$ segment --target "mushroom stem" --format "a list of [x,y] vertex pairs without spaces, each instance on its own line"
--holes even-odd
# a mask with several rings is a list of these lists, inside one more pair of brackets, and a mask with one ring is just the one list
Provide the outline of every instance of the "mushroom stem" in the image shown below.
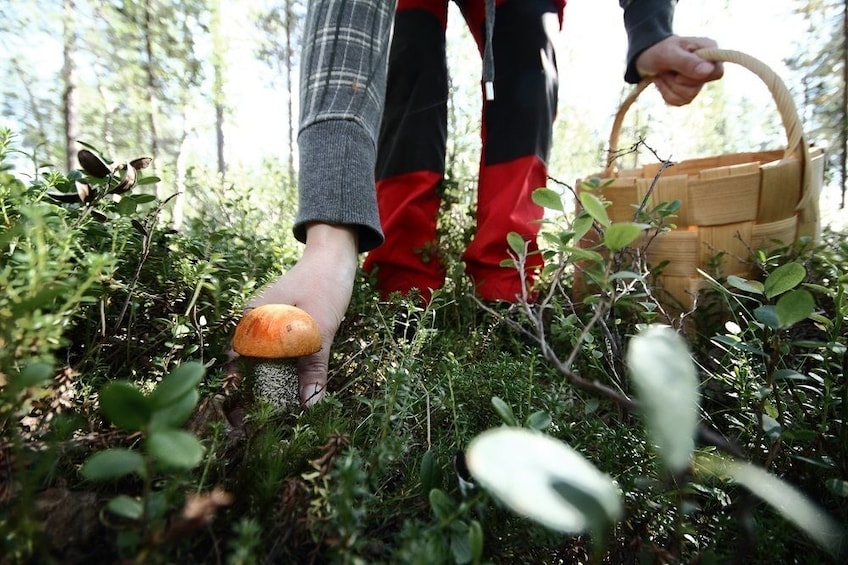
[[299,378],[297,371],[297,359],[258,359],[255,363],[253,370],[255,380],[254,389],[257,397],[265,399],[276,406],[285,410],[292,410],[300,406]]

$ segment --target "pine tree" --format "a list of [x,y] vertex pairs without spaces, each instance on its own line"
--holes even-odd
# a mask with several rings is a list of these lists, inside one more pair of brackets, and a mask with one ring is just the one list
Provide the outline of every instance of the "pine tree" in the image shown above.
[[287,156],[289,177],[293,184],[295,177],[294,154],[295,134],[297,121],[294,115],[293,99],[296,94],[294,87],[294,78],[298,62],[297,55],[300,51],[302,19],[305,14],[305,5],[298,0],[279,0],[257,16],[256,22],[261,35],[256,55],[273,70],[275,75],[283,80],[283,87],[286,98],[287,118],[287,141],[288,149]]

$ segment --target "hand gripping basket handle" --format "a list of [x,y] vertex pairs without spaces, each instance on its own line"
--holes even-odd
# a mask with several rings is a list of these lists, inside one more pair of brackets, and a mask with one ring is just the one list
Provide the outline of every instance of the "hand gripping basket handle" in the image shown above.
[[[710,61],[735,63],[744,67],[759,77],[767,87],[776,103],[787,137],[787,144],[784,157],[789,158],[800,152],[803,166],[803,179],[802,196],[796,208],[800,211],[816,203],[811,203],[812,169],[810,165],[809,149],[804,137],[801,123],[790,92],[777,74],[768,66],[754,57],[738,51],[708,48],[694,52],[699,56]],[[614,119],[609,142],[609,157],[604,176],[608,178],[613,176],[613,157],[617,152],[621,125],[628,110],[642,92],[652,83],[652,79],[648,78],[640,82],[622,103]]]

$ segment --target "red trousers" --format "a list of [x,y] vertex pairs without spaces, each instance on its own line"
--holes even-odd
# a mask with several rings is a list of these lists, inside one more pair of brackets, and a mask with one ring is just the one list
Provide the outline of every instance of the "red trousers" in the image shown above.
[[[548,159],[557,102],[557,71],[551,35],[561,24],[565,0],[497,0],[492,38],[495,100],[484,100],[481,133],[483,147],[479,171],[475,236],[462,256],[479,298],[514,302],[521,291],[522,276],[532,282],[534,272],[543,264],[539,254],[530,255],[524,273],[500,265],[508,256],[507,233],[518,232],[534,252],[543,209],[531,201],[532,191],[546,185]],[[443,285],[445,274],[440,259],[435,225],[441,201],[440,190],[444,178],[447,135],[448,76],[445,47],[448,0],[399,0],[389,61],[388,85],[377,158],[377,196],[385,242],[366,257],[365,270],[376,275],[378,290],[385,296],[396,291],[406,293],[416,287],[425,299]],[[484,0],[456,0],[482,54],[486,45]]]

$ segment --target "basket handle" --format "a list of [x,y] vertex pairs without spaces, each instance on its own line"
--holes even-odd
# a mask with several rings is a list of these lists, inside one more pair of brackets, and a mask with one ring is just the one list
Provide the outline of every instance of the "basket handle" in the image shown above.
[[[787,137],[787,145],[784,158],[792,157],[800,150],[803,167],[803,193],[796,210],[801,210],[810,205],[812,176],[809,149],[804,139],[803,129],[790,92],[778,75],[767,65],[750,55],[737,51],[712,48],[703,48],[694,53],[700,57],[709,61],[734,63],[743,66],[760,78],[767,87],[776,103]],[[604,175],[607,179],[613,176],[613,157],[617,152],[621,126],[626,113],[641,93],[654,81],[650,77],[641,81],[622,103],[615,117],[609,139],[608,160]]]

